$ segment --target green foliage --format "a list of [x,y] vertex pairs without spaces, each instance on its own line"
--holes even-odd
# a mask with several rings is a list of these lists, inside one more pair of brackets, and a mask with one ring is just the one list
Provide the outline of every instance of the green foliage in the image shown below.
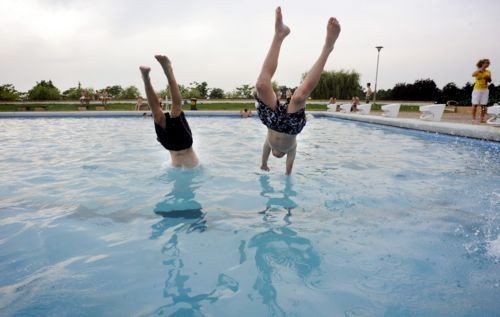
[[18,100],[20,97],[20,93],[16,90],[12,84],[6,84],[0,86],[0,100],[3,101],[11,101]]
[[392,98],[395,100],[420,100],[437,101],[441,98],[440,96],[441,94],[434,81],[430,79],[421,79],[416,81],[412,84],[400,83],[396,84],[392,91]]
[[[316,87],[311,94],[312,99],[328,99],[331,97],[335,97],[338,99],[350,99],[354,96],[359,96],[361,87],[359,83],[360,74],[353,70],[349,71],[339,70],[341,71],[323,71]],[[302,74],[302,81],[306,77],[307,73]]]
[[382,100],[391,100],[392,98],[392,89],[386,89],[388,90],[381,89],[379,90],[377,90],[377,101]]
[[208,95],[208,86],[207,82],[198,83],[197,81],[190,83],[191,96],[189,97],[196,98],[200,98],[205,99]]
[[489,87],[490,92],[489,93],[489,100],[490,104],[499,103],[500,103],[500,84],[499,86],[495,86],[492,84],[490,84]]
[[277,81],[272,81],[272,87],[273,91],[278,92],[276,91],[280,91],[280,87]]
[[119,85],[112,85],[114,86],[109,86],[105,88],[108,90],[108,97],[112,97],[114,98],[119,96],[123,93],[124,89]]
[[236,98],[243,98],[248,99],[253,98],[253,94],[255,87],[251,85],[245,84],[241,86],[236,88],[236,93],[237,91]]
[[209,98],[212,99],[223,99],[225,95],[223,90],[219,88],[212,88],[210,91]]
[[170,98],[170,93],[168,89],[169,88],[161,90],[160,91],[156,91],[156,93],[159,97],[163,99],[167,99]]
[[140,97],[140,93],[137,87],[133,86],[129,86],[122,90],[122,91],[118,96],[114,97],[119,100],[136,99],[139,97]]
[[54,86],[51,80],[47,81],[43,80],[41,82],[37,82],[35,86],[30,90],[28,92],[28,96],[29,100],[60,100],[61,96],[59,89]]
[[66,90],[62,93],[62,98],[66,100],[79,100],[82,94],[82,90],[81,87],[73,87]]

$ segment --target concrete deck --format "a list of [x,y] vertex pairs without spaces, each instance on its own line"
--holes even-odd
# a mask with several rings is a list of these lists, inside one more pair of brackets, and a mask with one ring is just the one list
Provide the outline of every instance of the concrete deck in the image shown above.
[[[363,115],[352,113],[345,113],[321,111],[311,111],[307,113],[317,117],[330,117],[338,119],[364,122],[369,123],[430,132],[492,141],[500,142],[500,127],[495,127],[484,124],[472,124],[452,122],[439,122],[425,121],[413,118],[389,118],[378,115]],[[82,111],[52,112],[42,111],[40,112],[0,112],[0,118],[53,118],[76,117],[98,118],[113,117],[142,117],[145,112],[148,116],[150,111]],[[239,117],[239,111],[195,111],[185,110],[186,116],[222,116]]]

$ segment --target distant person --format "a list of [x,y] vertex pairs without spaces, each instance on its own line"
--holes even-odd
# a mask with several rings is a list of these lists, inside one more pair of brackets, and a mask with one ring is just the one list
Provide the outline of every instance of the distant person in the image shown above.
[[193,142],[191,130],[182,110],[182,101],[180,91],[174,75],[171,63],[167,56],[161,55],[155,55],[155,57],[160,64],[167,78],[172,102],[172,108],[170,112],[163,113],[158,97],[152,86],[149,74],[151,69],[146,66],[141,66],[140,69],[145,86],[146,95],[151,109],[158,141],[169,151],[173,166],[181,168],[195,168],[198,164],[198,158],[192,147]]
[[301,84],[292,95],[289,103],[281,104],[273,90],[272,78],[277,68],[279,55],[282,43],[291,30],[283,22],[281,9],[279,6],[275,12],[274,36],[256,83],[256,100],[258,104],[257,110],[261,121],[269,128],[263,148],[261,170],[270,171],[267,163],[271,151],[274,157],[281,158],[286,154],[286,175],[291,174],[296,154],[296,137],[302,130],[306,123],[305,109],[306,101],[318,82],[327,60],[340,33],[340,26],[337,20],[332,17],[328,19],[325,43],[318,58],[309,71]]
[[366,93],[365,95],[366,99],[366,103],[370,103],[371,97],[373,93],[371,87],[371,83],[367,83]]
[[357,97],[352,97],[351,112],[357,112],[358,110],[357,106],[360,104],[360,100],[359,97],[355,96]]
[[108,100],[109,100],[109,95],[108,90],[107,88],[103,90],[102,93],[101,97],[101,101],[103,105],[106,105]]
[[83,106],[84,103],[87,107],[89,105],[90,101],[89,93],[87,89],[83,89],[82,92],[82,94],[80,98],[80,102]]
[[240,110],[240,117],[243,118],[247,118],[252,116],[252,114],[251,110],[250,110],[246,108],[242,110]]
[[488,103],[489,95],[488,84],[492,81],[491,76],[491,72],[487,68],[489,67],[490,63],[489,59],[481,59],[476,63],[477,70],[472,73],[472,76],[475,77],[475,82],[474,87],[472,93],[472,120],[474,124],[476,121],[476,115],[477,107],[480,106],[481,107],[480,114],[480,122],[485,124],[486,107]]
[[285,95],[286,97],[286,102],[289,103],[290,103],[293,92],[292,91],[289,87],[286,91]]
[[327,110],[336,112],[339,111],[339,105],[337,105],[335,97],[331,97],[328,102],[327,109]]
[[141,110],[141,107],[143,103],[143,99],[140,97],[136,99],[138,100],[137,101],[135,106],[135,110],[137,111]]

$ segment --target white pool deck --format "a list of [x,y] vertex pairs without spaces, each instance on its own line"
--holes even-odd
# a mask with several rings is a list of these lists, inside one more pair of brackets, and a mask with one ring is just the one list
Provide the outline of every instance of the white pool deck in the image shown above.
[[[399,118],[390,118],[379,115],[365,115],[346,113],[319,111],[311,111],[307,113],[316,117],[330,117],[338,119],[356,121],[402,128],[456,136],[500,142],[500,127],[496,127],[485,124],[477,125],[460,123],[424,121],[419,119]],[[0,118],[36,118],[81,117],[94,118],[105,117],[142,117],[144,113],[148,114],[151,112],[139,111],[79,111],[57,112],[39,111],[41,112],[0,112]],[[239,111],[200,111],[202,110],[195,111],[185,110],[186,116],[209,116],[240,117]],[[254,117],[258,118],[255,113]]]

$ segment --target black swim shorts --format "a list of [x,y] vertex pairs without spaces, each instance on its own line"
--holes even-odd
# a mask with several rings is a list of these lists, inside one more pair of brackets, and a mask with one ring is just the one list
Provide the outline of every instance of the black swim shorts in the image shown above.
[[186,149],[191,147],[193,142],[192,135],[189,125],[185,117],[184,112],[181,112],[179,117],[171,118],[169,112],[165,113],[166,125],[165,129],[155,123],[155,128],[157,136],[157,140],[168,150],[174,151],[178,151]]
[[256,97],[258,104],[257,111],[262,123],[272,130],[279,132],[288,134],[293,135],[299,134],[305,125],[306,121],[305,110],[303,108],[298,111],[294,113],[287,113],[288,103],[282,104],[277,100],[276,110],[273,110],[264,104],[260,99]]

